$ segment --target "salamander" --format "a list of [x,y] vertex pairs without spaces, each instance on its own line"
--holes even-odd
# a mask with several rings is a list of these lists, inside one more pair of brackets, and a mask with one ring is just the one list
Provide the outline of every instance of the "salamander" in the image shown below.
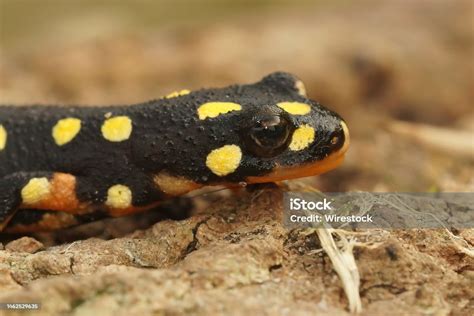
[[181,195],[201,187],[219,185],[231,187],[239,183],[265,183],[315,175],[331,170],[342,162],[349,145],[349,133],[346,123],[338,114],[307,98],[303,83],[296,76],[282,72],[274,72],[255,83],[192,91],[184,90],[141,104],[88,107],[35,105],[27,106],[0,105],[0,232],[25,232],[57,229],[107,216],[116,217],[153,208],[165,199]]

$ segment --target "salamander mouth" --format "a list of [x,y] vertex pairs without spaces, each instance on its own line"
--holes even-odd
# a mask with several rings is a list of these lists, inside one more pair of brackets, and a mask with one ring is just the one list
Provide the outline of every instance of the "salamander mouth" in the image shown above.
[[278,166],[270,173],[263,176],[247,177],[246,182],[249,183],[263,183],[279,181],[312,176],[324,173],[338,167],[343,162],[350,143],[350,138],[347,126],[343,121],[341,124],[343,128],[345,137],[344,145],[338,150],[334,152],[322,160],[303,165],[292,167],[284,167]]

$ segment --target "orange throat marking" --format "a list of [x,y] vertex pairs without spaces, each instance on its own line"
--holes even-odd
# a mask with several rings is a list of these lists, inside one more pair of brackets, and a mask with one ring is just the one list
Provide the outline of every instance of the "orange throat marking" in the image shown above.
[[280,181],[306,177],[312,176],[324,173],[333,169],[339,166],[343,162],[345,155],[343,154],[335,154],[328,157],[318,162],[296,167],[277,167],[275,171],[272,172],[267,175],[258,177],[248,177],[247,180],[248,183],[263,183]]

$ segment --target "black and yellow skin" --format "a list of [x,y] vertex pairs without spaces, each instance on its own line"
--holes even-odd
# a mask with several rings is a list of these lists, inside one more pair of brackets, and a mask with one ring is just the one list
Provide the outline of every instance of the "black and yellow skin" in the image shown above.
[[165,199],[208,185],[234,186],[241,182],[252,183],[271,182],[319,174],[335,167],[341,162],[349,144],[347,127],[339,115],[306,98],[302,84],[294,75],[278,72],[267,76],[257,83],[178,93],[156,100],[134,105],[89,107],[67,106],[0,106],[0,231],[20,232],[54,229],[78,223],[77,218],[95,219],[98,215],[119,216],[150,208]]

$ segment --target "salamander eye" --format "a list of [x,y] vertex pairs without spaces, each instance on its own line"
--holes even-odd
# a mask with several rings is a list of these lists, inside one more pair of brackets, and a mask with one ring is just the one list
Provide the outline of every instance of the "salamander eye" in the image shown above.
[[249,127],[245,136],[245,143],[248,150],[257,156],[264,157],[271,157],[277,155],[286,149],[290,141],[291,125],[288,120],[284,117],[276,115],[270,115],[265,117],[258,119],[253,126]]

